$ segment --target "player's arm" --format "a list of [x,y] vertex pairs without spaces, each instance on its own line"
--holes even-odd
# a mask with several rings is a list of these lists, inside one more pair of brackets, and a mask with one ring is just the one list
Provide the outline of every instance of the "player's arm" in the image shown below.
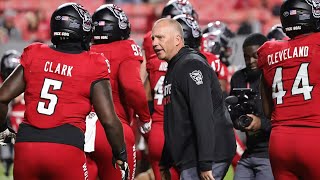
[[9,102],[19,95],[24,92],[26,83],[25,84],[24,77],[24,71],[23,66],[19,65],[8,78],[3,84],[0,89],[0,132],[6,129],[6,118],[8,110],[8,106]]
[[6,80],[0,88],[0,144],[14,142],[14,141],[16,137],[14,130],[13,130],[9,127],[8,127],[6,118],[8,110],[8,106],[9,102],[19,95],[23,92],[24,92],[26,84],[24,80],[24,71],[23,66],[19,65],[13,72]]
[[149,77],[149,75],[147,75],[147,77],[144,83],[144,88],[146,93],[147,101],[153,101],[152,93],[151,88]]
[[144,57],[142,62],[140,66],[140,75],[142,82],[145,82],[147,79],[148,74],[146,66],[146,60],[144,56],[142,57]]
[[263,109],[264,115],[265,113],[266,118],[271,119],[271,115],[274,108],[274,106],[272,96],[272,91],[270,87],[268,87],[265,81],[263,74],[261,75],[260,84],[260,92],[262,100]]
[[[146,126],[145,131],[149,131],[151,127],[151,120],[149,111],[148,104],[144,87],[140,77],[140,63],[139,61],[129,60],[130,61],[125,61],[120,64],[119,69],[118,75],[119,81],[121,87],[124,91],[124,94],[126,101],[130,107],[134,109],[135,113],[137,113],[141,122],[144,123],[141,127]],[[142,132],[145,133],[147,132]]]
[[122,125],[118,117],[115,112],[111,91],[111,86],[108,80],[104,79],[93,83],[91,87],[91,97],[92,103],[99,119],[105,131],[108,141],[112,147],[113,155],[116,160],[127,161],[127,156],[125,144]]
[[145,90],[148,103],[149,111],[151,115],[153,114],[154,110],[154,106],[152,93],[151,88],[149,77],[149,75],[147,75],[147,77],[144,83],[144,88]]

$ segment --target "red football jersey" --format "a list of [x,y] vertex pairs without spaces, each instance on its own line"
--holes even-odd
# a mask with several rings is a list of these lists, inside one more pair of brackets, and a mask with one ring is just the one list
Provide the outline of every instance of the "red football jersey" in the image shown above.
[[166,71],[167,73],[167,67],[168,65],[166,61],[160,60],[156,57],[151,58],[147,60],[146,68],[149,75],[150,84],[152,92],[153,97],[154,111],[152,115],[153,122],[158,121],[163,121],[164,112],[163,99],[163,87]]
[[[122,41],[117,41],[107,44],[103,44],[93,45],[91,48],[92,51],[102,53],[105,55],[110,62],[111,70],[111,75],[110,75],[112,90],[113,99],[115,107],[116,112],[121,121],[124,123],[130,124],[134,113],[138,114],[140,120],[144,122],[150,122],[150,117],[147,100],[144,89],[143,84],[140,77],[140,65],[143,60],[141,49],[133,40],[120,40]],[[127,67],[126,72],[119,68],[130,61],[134,67]],[[127,88],[121,88],[125,82]],[[127,75],[129,71],[130,71],[130,75]],[[128,61],[125,63],[123,62]]]
[[145,56],[147,60],[152,58],[157,57],[153,49],[151,36],[152,34],[152,33],[150,30],[148,33],[144,35],[143,44],[143,49],[145,53]]
[[218,75],[218,79],[229,81],[229,75],[230,77],[228,67],[223,63],[220,64],[221,67]]
[[71,124],[85,131],[85,119],[91,109],[90,94],[90,90],[92,83],[100,79],[105,79],[109,78],[109,66],[107,60],[103,55],[85,51],[79,54],[73,54],[63,53],[52,49],[47,45],[40,43],[35,43],[25,48],[21,58],[21,64],[24,68],[24,77],[26,82],[25,97],[26,109],[24,122],[29,124],[38,128],[51,128],[66,124]]
[[163,101],[163,86],[164,80],[168,65],[166,61],[160,60],[157,57],[153,49],[151,36],[152,32],[150,30],[144,37],[143,46],[144,52],[145,50],[146,63],[146,67],[149,77],[150,84],[153,97],[154,111],[152,115],[152,119],[154,123],[155,122],[163,121],[164,112]]
[[221,64],[222,64],[219,58],[217,58],[219,57],[209,52],[205,51],[200,51],[206,58],[209,64],[218,75],[221,69]]
[[301,126],[320,127],[320,112],[317,108],[320,103],[320,80],[319,75],[320,63],[319,59],[320,55],[320,47],[318,41],[320,37],[320,33],[315,33],[313,34],[300,36],[295,39],[287,41],[270,41],[265,43],[258,51],[258,65],[261,70],[262,68],[268,87],[272,88],[272,96],[275,108],[272,114],[272,122],[273,126],[283,125],[294,126]]

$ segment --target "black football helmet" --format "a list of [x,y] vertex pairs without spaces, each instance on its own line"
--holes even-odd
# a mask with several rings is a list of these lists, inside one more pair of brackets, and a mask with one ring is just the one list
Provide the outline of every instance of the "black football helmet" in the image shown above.
[[281,5],[280,10],[280,18],[283,30],[286,34],[288,37],[293,38],[299,35],[317,31],[319,28],[319,23],[317,18],[319,18],[320,14],[318,6],[320,6],[320,2],[317,2],[313,0],[287,0]]
[[268,40],[283,40],[288,39],[288,38],[284,32],[283,33],[282,26],[279,24],[275,25],[270,29],[270,30],[267,35]]
[[119,7],[113,4],[107,4],[100,6],[94,13],[92,17],[94,26],[95,27],[93,33],[93,40],[94,44],[109,43],[120,40],[124,40],[129,38],[130,36],[131,30],[131,26],[128,18],[124,11]]
[[92,34],[92,22],[91,17],[88,11],[84,7],[79,4],[73,3],[64,3],[57,8],[53,13],[51,17],[50,25],[51,31],[51,42],[55,45],[67,42],[81,42],[84,49],[87,50],[89,49],[89,44],[91,40]]
[[171,18],[178,15],[183,14],[188,14],[190,15],[197,20],[198,20],[198,15],[193,8],[193,7],[189,1],[187,0],[170,0],[165,6],[163,9],[161,17],[164,18],[169,16]]
[[5,52],[1,59],[0,70],[1,79],[3,80],[7,79],[7,78],[20,63],[20,58],[21,54],[18,51],[14,50],[9,50]]
[[190,15],[186,14],[182,14],[174,17],[172,18],[178,21],[181,25],[183,29],[184,35],[184,39],[185,45],[187,45],[192,48],[199,48],[200,46],[202,35],[201,30],[199,26],[197,21]]

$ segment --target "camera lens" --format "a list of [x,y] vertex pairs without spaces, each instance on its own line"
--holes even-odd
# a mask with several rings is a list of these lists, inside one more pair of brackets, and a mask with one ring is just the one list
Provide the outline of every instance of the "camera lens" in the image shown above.
[[246,115],[241,115],[238,120],[239,122],[240,127],[244,128],[249,126],[251,123],[253,119],[250,117]]

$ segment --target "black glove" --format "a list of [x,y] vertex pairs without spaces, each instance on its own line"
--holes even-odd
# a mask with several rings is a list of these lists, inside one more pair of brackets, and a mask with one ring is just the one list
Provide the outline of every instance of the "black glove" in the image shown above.
[[[128,180],[130,169],[129,171],[129,167],[127,161],[127,156],[126,147],[124,147],[122,151],[118,154],[116,156],[114,152],[113,155],[112,162],[115,169],[117,169],[116,167],[118,166],[120,169],[122,177],[122,180]],[[118,163],[117,161],[121,161],[123,163]]]

